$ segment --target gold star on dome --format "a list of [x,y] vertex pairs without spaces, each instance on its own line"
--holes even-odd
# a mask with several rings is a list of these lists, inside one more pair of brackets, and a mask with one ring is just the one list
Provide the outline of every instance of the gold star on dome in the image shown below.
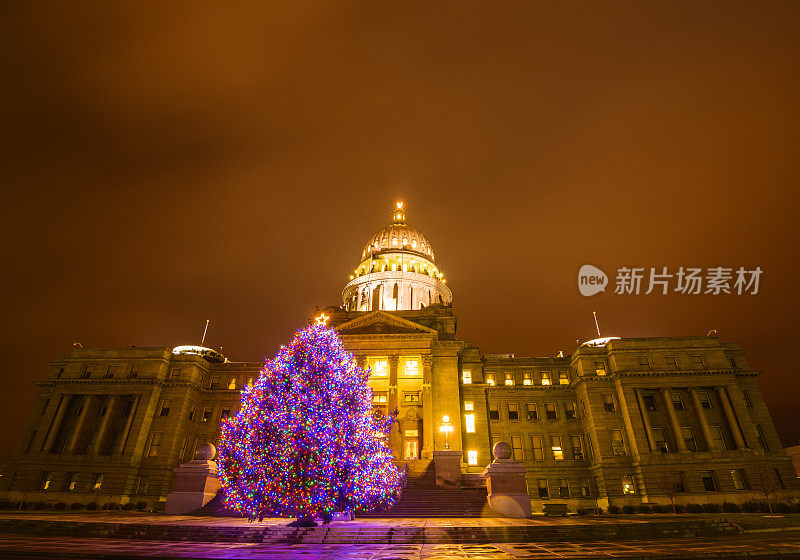
[[316,324],[322,326],[326,326],[327,321],[331,318],[327,316],[324,313],[315,318]]

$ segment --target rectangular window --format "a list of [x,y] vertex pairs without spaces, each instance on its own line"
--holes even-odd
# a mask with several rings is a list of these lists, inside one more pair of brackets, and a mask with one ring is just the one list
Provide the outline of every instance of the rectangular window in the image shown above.
[[540,462],[544,460],[543,455],[543,444],[541,435],[532,435],[531,440],[533,455],[533,461]]
[[591,434],[588,431],[585,435],[585,438],[587,454],[588,458],[593,459],[594,457],[594,452]]
[[473,466],[477,465],[478,463],[478,454],[477,450],[470,450],[466,453],[468,453],[468,465]]
[[499,420],[500,418],[499,411],[499,407],[497,403],[490,403],[489,408],[489,419],[492,420]]
[[573,402],[566,402],[565,405],[565,415],[567,420],[577,420],[577,403]]
[[616,412],[615,400],[612,394],[604,394],[602,395],[604,410],[606,412]]
[[513,457],[515,461],[523,461],[522,436],[512,436],[511,439],[513,453]]
[[465,429],[467,433],[475,433],[475,417],[474,413],[466,413],[465,416]]
[[388,376],[388,360],[381,358],[379,359],[373,359],[371,364],[372,374],[373,377],[384,377]]
[[122,412],[122,416],[127,418],[128,417],[129,417],[133,410],[134,401],[135,400],[130,398],[125,400]]
[[518,404],[514,403],[508,403],[508,419],[511,421],[515,421],[519,420]]
[[668,355],[664,357],[666,365],[668,369],[676,370],[678,369],[677,360],[676,356],[672,355]]
[[550,371],[542,371],[541,374],[541,385],[551,385]]
[[248,377],[246,382],[246,386],[249,388],[253,387],[254,383],[254,378],[252,377]]
[[135,485],[134,490],[134,494],[138,495],[142,495],[147,494],[149,481],[147,477],[142,476],[138,476]]
[[523,385],[528,386],[532,385],[532,376],[531,372],[523,372]]
[[620,429],[611,429],[610,432],[610,436],[612,451],[613,455],[626,455],[624,440]]
[[698,394],[702,409],[711,409],[712,405],[708,391],[699,391]]
[[730,471],[734,486],[735,490],[748,490],[749,486],[744,471],[741,469],[731,469]]
[[181,446],[178,457],[179,462],[184,462],[186,459],[186,454],[188,447],[190,438],[187,436],[183,438]]
[[563,450],[562,445],[561,436],[557,435],[551,435],[550,438],[551,445],[551,449],[553,454],[554,460],[558,461],[562,461],[564,459],[563,454]]
[[81,378],[86,379],[90,378],[93,372],[93,367],[91,366],[84,366],[81,376]]
[[747,390],[742,390],[742,395],[745,401],[745,404],[747,408],[751,408],[752,407],[752,403],[749,394]]
[[410,359],[405,361],[404,368],[404,373],[406,377],[416,377],[420,376],[419,361],[415,359]]
[[207,423],[211,421],[212,415],[212,411],[211,409],[206,407],[203,411],[203,415],[201,421],[203,423]]
[[77,484],[77,473],[71,472],[66,473],[65,485],[64,490],[70,492],[75,491]]
[[680,411],[685,410],[685,408],[681,394],[676,390],[670,390],[670,398],[672,402],[673,406],[676,411]]
[[514,377],[513,373],[506,372],[504,375],[504,382],[506,386],[514,386]]
[[465,401],[464,404],[464,410],[467,411],[474,411],[474,403],[471,401]]
[[160,448],[163,434],[160,432],[154,432],[150,434],[150,439],[146,455],[148,457],[155,457],[159,455]]
[[179,380],[181,375],[181,368],[173,368],[172,370],[171,368],[169,379],[174,382]]
[[549,490],[548,483],[547,479],[538,479],[537,482],[538,490],[538,494],[539,498],[549,498]]
[[115,376],[117,368],[115,365],[110,365],[106,367],[106,372],[104,376],[105,379],[111,379]]
[[466,385],[472,383],[472,375],[470,370],[463,370],[462,373],[462,383]]
[[564,478],[565,479],[560,479],[559,490],[559,494],[560,498],[569,498],[570,494],[568,480]]
[[220,421],[230,418],[231,415],[229,406],[221,409],[220,417]]
[[705,363],[704,359],[702,355],[693,355],[692,358],[694,367],[696,368],[700,368],[704,369],[705,367]]
[[495,378],[494,373],[487,373],[485,376],[485,381],[487,385],[494,386],[495,384]]
[[227,388],[229,390],[236,390],[237,386],[237,381],[236,377],[230,377],[228,381]]
[[717,486],[715,480],[714,475],[712,471],[701,471],[701,480],[703,484],[705,491],[711,492],[717,490]]
[[547,420],[557,420],[557,414],[556,407],[555,403],[545,403],[545,411]]
[[190,407],[188,415],[189,421],[194,421],[195,419],[197,409],[197,405],[193,403]]
[[645,409],[648,411],[658,411],[657,401],[656,403],[655,395],[651,394],[644,394],[642,397]]
[[574,460],[582,461],[584,458],[583,452],[582,439],[579,434],[570,435],[570,441],[572,449],[572,455]]
[[93,473],[92,491],[97,492],[101,489],[104,477],[103,473]]
[[622,493],[626,495],[635,494],[635,487],[634,476],[631,474],[622,475]]
[[530,421],[538,421],[538,413],[536,404],[532,403],[526,403],[527,411],[527,419]]
[[666,436],[665,429],[661,427],[653,427],[652,430],[653,437],[656,450],[660,451],[662,453],[669,453],[668,445],[666,440]]
[[681,429],[681,436],[683,439],[688,450],[693,452],[697,450],[697,446],[692,427],[688,426],[682,426]]
[[601,376],[605,376],[606,374],[606,367],[604,362],[602,361],[595,361],[595,371],[596,375]]
[[756,426],[758,437],[758,441],[763,450],[770,450],[761,424],[756,424]]
[[97,415],[98,417],[102,417],[106,414],[110,400],[110,397],[104,397],[100,404],[97,411]]
[[585,478],[580,481],[581,485],[580,487],[581,491],[581,497],[587,498],[591,496],[591,483],[589,478]]
[[131,365],[129,370],[128,377],[129,378],[133,379],[138,378],[140,371],[140,366],[138,365]]
[[727,449],[720,426],[710,426],[711,437],[714,444],[717,449],[721,450],[725,450]]
[[674,493],[685,493],[685,488],[683,472],[670,472],[670,479]]
[[404,393],[404,402],[409,403],[416,403],[420,402],[420,393],[418,392],[408,392]]
[[641,355],[637,357],[638,363],[640,367],[648,368],[649,370],[650,364],[649,356]]
[[373,404],[383,404],[387,403],[387,394],[385,393],[373,393]]
[[570,381],[569,376],[567,371],[560,371],[559,374],[559,384],[562,385],[569,385]]
[[171,400],[165,399],[161,401],[158,415],[161,417],[165,417],[169,415],[170,410],[171,406]]
[[43,472],[41,477],[39,486],[40,490],[44,491],[49,489],[52,481],[52,477],[50,472],[46,471]]
[[215,390],[220,388],[221,378],[221,376],[211,376],[210,380],[209,389],[211,390]]

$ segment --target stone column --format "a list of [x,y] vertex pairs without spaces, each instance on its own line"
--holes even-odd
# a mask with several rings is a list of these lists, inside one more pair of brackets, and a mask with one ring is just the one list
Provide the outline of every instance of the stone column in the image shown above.
[[681,427],[678,421],[676,413],[670,396],[670,392],[668,388],[662,388],[661,392],[665,401],[665,406],[676,440],[679,452],[688,452],[688,449],[682,435]]
[[431,382],[432,374],[432,359],[430,355],[422,355],[423,380],[422,387],[422,400],[423,416],[421,457],[428,459],[433,457],[434,446],[433,445],[434,429],[432,402]]
[[[389,377],[388,392],[387,401],[389,414],[393,413],[396,409],[399,410],[398,377],[399,357],[396,355],[388,357],[388,364],[387,362]],[[393,426],[389,436],[389,442],[390,448],[394,450],[397,458],[404,458],[404,451],[401,447],[402,441],[399,422]]]
[[87,450],[87,454],[97,455],[101,452],[102,441],[104,440],[109,422],[113,411],[115,402],[117,397],[110,395],[108,397],[108,403],[105,414],[101,421],[93,444],[91,449]]
[[745,449],[746,447],[743,437],[739,429],[738,423],[730,403],[725,386],[719,386],[714,388],[717,391],[722,404],[725,415],[734,439],[735,444],[737,449]]
[[648,412],[644,404],[642,393],[642,389],[634,389],[634,390],[641,415],[643,419],[648,445],[651,453],[656,453],[656,447]]
[[626,401],[620,378],[615,378],[614,382],[618,400],[622,415],[627,437],[629,441],[629,447],[634,461],[638,462],[640,457],[633,427]]
[[117,453],[122,454],[124,453],[125,444],[129,434],[137,409],[140,398],[137,394],[134,398],[130,413],[128,417],[119,441],[117,443],[116,448],[112,451],[112,455]]
[[67,453],[74,453],[75,448],[80,437],[81,431],[88,415],[92,400],[92,395],[85,395],[83,398],[83,407],[74,428],[71,440],[68,444],[66,450]]
[[697,412],[698,417],[704,437],[706,440],[708,450],[713,452],[718,450],[714,441],[713,442],[711,431],[704,410],[700,401],[698,392],[696,386],[688,389],[689,390],[693,404]]
[[66,395],[62,395],[59,404],[49,431],[41,447],[41,451],[48,452],[50,451],[53,445],[55,437],[58,432],[66,410],[69,400],[72,397]]

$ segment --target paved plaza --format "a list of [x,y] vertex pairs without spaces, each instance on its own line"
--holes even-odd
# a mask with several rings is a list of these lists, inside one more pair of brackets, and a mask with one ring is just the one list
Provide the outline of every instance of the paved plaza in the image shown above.
[[355,545],[343,544],[316,544],[285,545],[250,543],[182,543],[158,541],[136,541],[116,539],[87,539],[32,537],[12,535],[0,535],[0,554],[7,558],[100,558],[109,559],[146,558],[287,560],[332,560],[337,559],[368,560],[441,560],[472,559],[479,560],[548,559],[656,558],[663,559],[772,557],[800,557],[800,532],[790,534],[769,534],[711,538],[637,540],[624,542],[594,541],[572,543],[558,542],[518,543],[395,545],[372,544]]

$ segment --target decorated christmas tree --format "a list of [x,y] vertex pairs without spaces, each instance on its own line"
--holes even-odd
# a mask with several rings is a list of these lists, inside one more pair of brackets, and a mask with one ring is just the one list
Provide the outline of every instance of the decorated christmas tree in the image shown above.
[[373,414],[371,389],[367,384],[369,372],[359,367],[336,334],[321,322],[297,331],[289,346],[282,346],[274,360],[267,360],[257,381],[243,391],[240,409],[236,415],[223,423],[219,454],[220,474],[226,505],[253,521],[272,516],[297,517],[299,524],[312,524],[315,516],[329,522],[335,512],[360,512],[390,506],[399,496],[405,481],[405,472],[395,466],[387,441],[394,418]]

